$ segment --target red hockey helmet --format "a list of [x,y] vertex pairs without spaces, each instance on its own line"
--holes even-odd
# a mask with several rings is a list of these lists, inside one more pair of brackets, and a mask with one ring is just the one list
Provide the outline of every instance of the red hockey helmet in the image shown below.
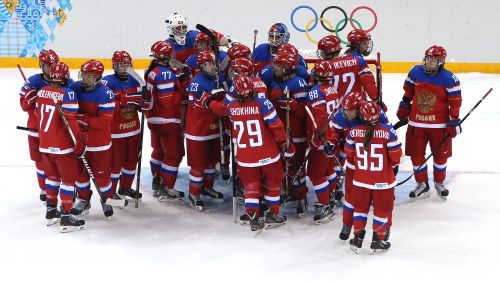
[[379,122],[380,118],[380,112],[381,114],[380,108],[376,102],[374,101],[367,101],[362,103],[359,110],[361,118],[365,121],[371,124],[375,124]]
[[95,77],[99,80],[102,76],[104,71],[104,67],[102,63],[99,61],[94,60],[90,60],[86,62],[81,66],[81,72],[84,73],[90,73]]
[[429,75],[433,75],[444,66],[447,54],[446,50],[443,47],[435,45],[433,46],[432,46],[426,50],[423,62],[424,72]]
[[[369,33],[363,30],[359,29],[356,29],[349,32],[348,37],[349,47],[356,51],[360,52],[362,55],[366,56],[370,54],[373,48],[373,42]],[[361,46],[364,42],[366,45],[365,47]]]
[[251,54],[251,52],[250,48],[245,45],[241,44],[235,44],[228,50],[227,55],[229,56],[230,60],[233,60],[240,57],[244,57],[249,58]]
[[344,97],[343,103],[342,105],[345,110],[349,110],[358,109],[363,101],[365,101],[365,95],[360,92],[353,91],[348,94]]
[[342,50],[341,43],[340,39],[337,37],[332,35],[328,35],[324,37],[318,42],[318,48],[317,55],[323,59],[332,59],[335,54],[340,52]]
[[215,63],[216,58],[213,52],[209,50],[198,53],[197,62],[200,67],[204,64],[207,63]]
[[274,65],[281,66],[290,69],[295,69],[298,64],[298,57],[292,54],[288,53],[282,53],[274,57],[273,62]]
[[229,78],[233,78],[238,75],[240,75],[253,76],[255,72],[255,66],[253,62],[249,59],[245,57],[240,57],[231,61],[230,67],[228,73]]
[[131,65],[132,61],[132,59],[129,53],[128,52],[123,50],[124,51],[115,51],[112,57],[112,61],[114,67],[115,64],[122,64]]
[[282,53],[290,53],[296,56],[300,55],[299,54],[298,50],[293,45],[288,43],[283,43],[285,44],[280,45],[277,50],[277,55],[281,54]]
[[43,64],[48,64],[50,65],[59,61],[59,58],[57,54],[53,50],[49,49],[50,50],[42,50],[39,55],[39,62],[40,66],[43,62]]
[[239,95],[243,97],[247,97],[251,94],[252,94],[254,90],[253,86],[253,82],[251,77],[244,75],[239,75],[241,76],[237,76],[234,80],[234,84],[233,84],[235,89],[238,94]]
[[315,64],[314,68],[313,66],[312,72],[317,80],[332,80],[334,75],[334,70],[333,66],[331,62],[327,60],[323,60]]
[[[196,50],[200,52],[203,51],[208,50],[210,45],[211,39],[208,35],[202,32],[200,32],[196,35],[195,40],[195,46]],[[210,30],[213,31],[211,32],[215,34],[215,32],[214,30]],[[202,47],[203,45],[203,49]]]
[[67,65],[65,63],[61,62],[56,62],[51,65],[50,70],[49,79],[50,77],[51,82],[57,82],[64,83],[70,78],[69,73],[69,69]]
[[167,60],[174,57],[175,54],[174,47],[171,43],[164,41],[157,41],[152,45],[151,50],[151,56],[157,59],[162,60]]

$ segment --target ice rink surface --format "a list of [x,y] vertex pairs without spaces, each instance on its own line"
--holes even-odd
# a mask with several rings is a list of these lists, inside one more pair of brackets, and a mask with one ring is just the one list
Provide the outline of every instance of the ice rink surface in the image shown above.
[[[38,199],[38,188],[34,165],[28,154],[27,133],[15,129],[16,125],[26,126],[27,115],[20,109],[18,92],[23,82],[17,69],[0,69],[0,90],[5,98],[2,106],[0,174],[3,180],[0,209],[0,266],[3,280],[154,280],[282,280],[494,280],[498,280],[499,273],[500,189],[499,139],[500,109],[500,75],[488,75],[475,73],[458,74],[461,84],[463,101],[461,117],[465,115],[490,87],[495,88],[490,95],[463,124],[463,134],[453,140],[453,156],[448,162],[448,178],[445,182],[451,193],[446,203],[437,197],[431,185],[431,198],[409,203],[408,192],[416,185],[413,179],[398,188],[391,238],[392,247],[388,253],[370,256],[368,250],[371,239],[371,215],[369,219],[363,253],[355,255],[346,244],[342,244],[338,238],[341,227],[341,209],[337,210],[334,222],[320,226],[314,225],[312,218],[315,196],[311,187],[309,193],[309,214],[303,219],[295,218],[295,209],[282,209],[290,218],[286,226],[264,232],[254,239],[249,228],[232,223],[231,185],[217,180],[216,188],[224,192],[226,199],[222,205],[206,201],[207,209],[201,213],[190,208],[187,204],[161,203],[151,197],[151,187],[149,131],[145,130],[141,187],[144,197],[138,209],[129,206],[121,210],[117,208],[111,222],[104,218],[97,196],[93,196],[91,213],[85,217],[85,231],[61,234],[58,225],[45,227],[45,208]],[[383,74],[383,95],[390,120],[395,124],[395,113],[403,92],[402,87],[406,74]],[[188,167],[183,159],[176,188],[186,192],[188,184]],[[397,178],[403,181],[411,172],[411,161],[405,158]],[[397,130],[403,143],[406,127]],[[27,76],[37,73],[39,69],[25,69]],[[72,78],[78,77],[77,71],[72,71]],[[429,162],[429,173],[433,162]]]

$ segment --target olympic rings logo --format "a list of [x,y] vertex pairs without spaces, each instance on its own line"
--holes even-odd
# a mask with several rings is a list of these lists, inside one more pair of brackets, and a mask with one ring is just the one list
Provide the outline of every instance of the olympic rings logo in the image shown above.
[[[295,8],[292,12],[290,16],[290,20],[291,24],[297,31],[306,33],[308,40],[314,44],[319,43],[315,40],[310,37],[310,31],[314,30],[319,22],[323,28],[331,34],[335,33],[335,34],[340,40],[343,44],[347,45],[348,43],[340,38],[338,33],[347,27],[348,21],[354,29],[358,29],[363,30],[367,32],[371,32],[377,25],[378,19],[376,12],[371,8],[367,6],[360,6],[352,10],[349,18],[345,10],[338,6],[329,6],[324,9],[321,13],[319,17],[315,9],[309,6],[305,5],[300,5]],[[354,14],[360,10],[364,10],[368,10],[372,14],[374,18],[374,22],[372,26],[367,29],[363,29],[362,25],[354,18]],[[301,9],[305,9],[310,11],[314,16],[314,18],[308,21],[304,29],[299,28],[294,21],[295,14]],[[343,14],[344,18],[337,23],[334,29],[331,22],[325,18],[325,13],[331,9],[335,9],[340,11]]]

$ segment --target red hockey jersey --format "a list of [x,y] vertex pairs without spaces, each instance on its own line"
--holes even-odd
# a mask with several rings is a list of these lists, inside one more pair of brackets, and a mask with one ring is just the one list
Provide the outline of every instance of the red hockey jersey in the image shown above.
[[240,103],[234,99],[228,106],[228,115],[233,123],[232,130],[233,141],[237,147],[237,161],[239,166],[246,167],[256,167],[270,164],[280,160],[280,155],[277,143],[283,143],[287,140],[283,125],[278,117],[275,109],[271,102],[264,98],[255,98],[251,101]]
[[345,150],[347,160],[354,165],[353,184],[356,186],[372,189],[388,189],[396,186],[396,179],[393,172],[392,166],[399,164],[400,158],[402,154],[401,144],[398,139],[395,131],[390,124],[379,124],[374,126],[374,135],[365,150],[364,143],[365,131],[368,125],[362,124],[352,128],[346,138]]
[[422,65],[416,65],[409,73],[404,84],[405,95],[403,99],[411,102],[411,109],[408,124],[415,127],[428,128],[445,128],[450,116],[458,118],[462,101],[460,83],[457,77],[449,71],[445,69],[441,70],[434,76],[429,76],[425,74]]
[[363,58],[354,54],[349,54],[349,55],[334,59],[330,61],[334,69],[334,86],[338,93],[342,96],[354,91],[361,92],[366,91],[371,99],[377,98],[377,88],[373,74]]
[[54,94],[67,120],[74,135],[78,138],[80,133],[79,127],[76,121],[76,114],[79,108],[76,94],[70,89],[61,87],[57,88],[46,86],[39,90],[37,94],[36,107],[40,120],[38,126],[38,130],[40,142],[40,152],[54,154],[67,154],[73,152],[74,143],[60,115],[52,98]]

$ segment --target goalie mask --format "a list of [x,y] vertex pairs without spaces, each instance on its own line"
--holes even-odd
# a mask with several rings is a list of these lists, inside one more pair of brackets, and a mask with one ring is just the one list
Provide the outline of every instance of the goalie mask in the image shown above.
[[181,45],[185,45],[186,42],[187,26],[188,23],[186,18],[181,15],[177,13],[174,13],[169,19],[165,21],[167,25],[167,30],[169,34],[170,38],[172,38],[177,44]]

